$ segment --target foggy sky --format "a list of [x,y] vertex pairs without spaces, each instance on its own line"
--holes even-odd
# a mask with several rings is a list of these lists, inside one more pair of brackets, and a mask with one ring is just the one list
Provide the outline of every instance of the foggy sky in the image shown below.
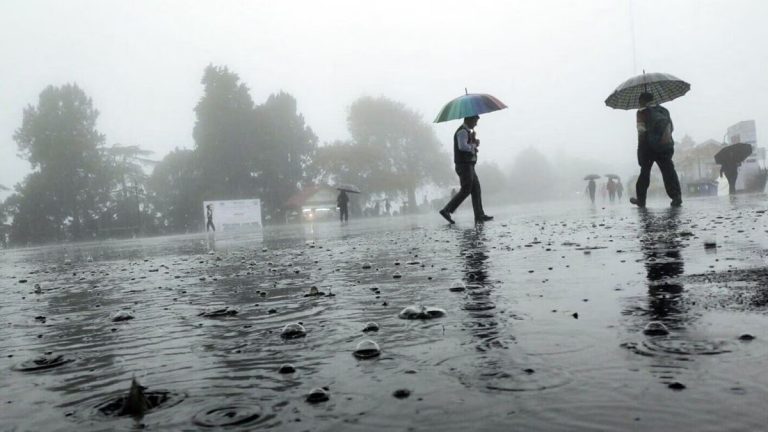
[[[226,65],[246,82],[256,103],[262,103],[269,94],[282,90],[294,95],[307,122],[323,142],[347,138],[346,109],[360,95],[384,95],[414,107],[430,122],[444,103],[464,92],[488,92],[505,102],[510,109],[482,117],[477,132],[482,141],[480,158],[497,161],[504,169],[518,151],[531,144],[550,156],[561,154],[611,161],[626,174],[635,169],[634,113],[606,108],[603,101],[620,82],[641,71],[671,73],[693,84],[687,96],[667,104],[676,126],[677,141],[687,132],[698,141],[723,138],[726,127],[740,120],[756,119],[760,144],[768,138],[768,76],[767,27],[768,1],[647,0],[509,1],[249,1],[60,1],[2,0],[0,10],[0,183],[11,187],[30,171],[28,163],[16,157],[17,147],[11,136],[21,123],[23,107],[35,103],[44,86],[76,82],[90,96],[101,113],[97,126],[111,144],[137,145],[153,151],[158,160],[175,147],[192,148],[193,108],[203,93],[200,80],[206,64]],[[457,122],[434,126],[447,150]]]

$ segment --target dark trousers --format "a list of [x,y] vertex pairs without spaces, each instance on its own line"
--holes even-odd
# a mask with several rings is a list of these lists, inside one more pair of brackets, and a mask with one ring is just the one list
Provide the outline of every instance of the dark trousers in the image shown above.
[[215,227],[212,220],[210,219],[208,219],[206,226],[206,231],[213,230],[215,233]]
[[340,205],[339,208],[340,216],[340,220],[341,222],[348,221],[348,206],[346,205]]
[[731,195],[736,194],[736,183],[738,175],[738,166],[723,166],[722,171],[726,178],[729,184],[729,194]]
[[444,208],[449,213],[453,213],[466,198],[471,195],[475,219],[485,215],[482,204],[481,191],[480,183],[475,171],[475,164],[460,163],[455,165],[455,169],[460,181],[460,188],[456,195],[448,202]]
[[653,164],[656,163],[661,171],[664,185],[668,196],[672,199],[681,199],[681,189],[677,173],[676,173],[672,159],[674,151],[657,152],[639,146],[638,151],[638,160],[641,170],[636,183],[636,194],[638,202],[644,205],[646,201],[647,191],[650,184],[650,175]]

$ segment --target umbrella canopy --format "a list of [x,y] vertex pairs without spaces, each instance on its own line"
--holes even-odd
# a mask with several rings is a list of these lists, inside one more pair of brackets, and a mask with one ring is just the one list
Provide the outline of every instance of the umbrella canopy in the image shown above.
[[351,193],[360,193],[360,189],[355,186],[350,184],[341,184],[336,186],[337,191],[338,190],[343,191]]
[[507,106],[495,97],[488,94],[465,94],[447,103],[441,110],[434,121],[436,123],[459,119],[487,113],[507,108]]
[[639,102],[639,97],[641,93],[646,92],[652,93],[654,97],[654,103],[659,104],[673,100],[687,93],[690,89],[690,84],[672,75],[664,73],[644,73],[629,79],[617,87],[615,91],[605,100],[605,104],[611,108],[629,110],[642,108]]
[[620,180],[620,176],[619,176],[615,174],[607,174],[604,176],[610,179]]
[[599,178],[602,176],[595,174],[590,174],[586,176],[585,175],[584,180],[594,180]]
[[739,164],[745,160],[751,155],[753,150],[751,144],[741,143],[737,143],[725,147],[716,154],[714,155],[714,159],[717,164],[724,165],[734,164],[735,165]]

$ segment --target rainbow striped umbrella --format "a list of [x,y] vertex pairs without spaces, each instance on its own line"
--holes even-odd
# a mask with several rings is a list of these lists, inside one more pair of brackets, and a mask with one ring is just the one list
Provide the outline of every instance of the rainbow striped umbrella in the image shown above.
[[487,113],[507,108],[505,104],[493,96],[488,94],[465,94],[449,102],[443,107],[434,121],[435,123],[448,121]]

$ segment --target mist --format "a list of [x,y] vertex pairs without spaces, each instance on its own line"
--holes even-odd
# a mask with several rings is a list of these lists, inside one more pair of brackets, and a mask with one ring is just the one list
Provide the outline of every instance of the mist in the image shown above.
[[[562,198],[583,187],[578,169],[615,172],[628,177],[636,171],[634,113],[607,108],[602,101],[623,80],[644,70],[670,72],[693,84],[687,97],[667,104],[674,118],[677,138],[690,134],[698,142],[722,137],[726,127],[740,120],[756,119],[759,141],[765,136],[761,126],[768,113],[765,103],[752,96],[768,90],[763,74],[768,67],[768,57],[760,44],[765,38],[762,22],[768,8],[763,2],[555,1],[488,2],[470,7],[464,2],[417,3],[394,1],[374,5],[354,2],[218,2],[98,2],[94,1],[48,2],[7,1],[0,5],[0,32],[4,65],[0,71],[0,155],[0,183],[10,189],[34,169],[22,156],[13,135],[21,128],[24,108],[35,105],[45,87],[75,84],[89,97],[99,114],[95,125],[106,146],[136,146],[151,153],[150,159],[158,162],[174,150],[195,149],[195,107],[205,94],[201,79],[206,66],[224,67],[236,74],[257,106],[282,91],[296,100],[296,110],[316,138],[317,149],[353,138],[348,126],[350,106],[362,97],[385,98],[405,106],[430,127],[443,150],[450,153],[456,122],[430,124],[442,104],[465,92],[490,93],[505,102],[509,109],[482,117],[477,129],[483,140],[479,163],[493,162],[508,183],[483,185],[513,202],[529,198],[502,189],[522,182],[513,171],[517,159],[531,148],[546,159],[557,178],[529,183],[556,182],[551,198]],[[443,194],[455,179],[446,178],[435,184]]]

